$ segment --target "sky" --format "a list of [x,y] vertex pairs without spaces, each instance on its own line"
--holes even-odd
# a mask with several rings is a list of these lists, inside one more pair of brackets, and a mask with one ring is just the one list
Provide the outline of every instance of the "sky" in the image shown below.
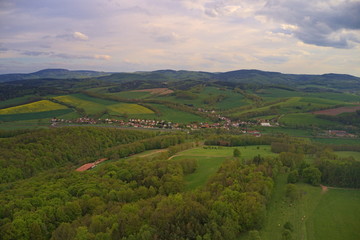
[[90,70],[118,72],[146,71],[164,69],[222,72],[241,69],[255,69],[300,74],[342,73],[360,76],[360,0],[168,0],[0,0],[0,74],[9,73],[28,73],[47,68],[64,68],[72,70]]

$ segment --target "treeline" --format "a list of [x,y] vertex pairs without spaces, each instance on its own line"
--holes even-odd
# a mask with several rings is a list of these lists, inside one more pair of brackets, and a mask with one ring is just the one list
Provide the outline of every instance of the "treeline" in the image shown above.
[[196,171],[196,159],[168,160],[167,153],[163,157],[126,160],[100,166],[95,170],[82,173],[58,169],[15,184],[10,189],[3,185],[0,194],[0,239],[5,240],[46,239],[59,240],[97,239],[150,240],[156,239],[161,240],[173,239],[178,240],[203,240],[238,239],[239,235],[246,231],[260,228],[264,223],[266,208],[273,186],[272,176],[280,169],[281,163],[273,158],[263,159],[262,163],[245,165],[238,160],[226,160],[219,170],[209,181],[205,187],[192,192],[184,192],[185,183],[184,175]]
[[339,157],[328,149],[325,150],[317,154],[317,159],[315,162],[315,166],[321,171],[322,175],[321,179],[322,183],[330,186],[337,187],[356,188],[360,188],[360,162],[352,157]]
[[206,138],[204,143],[207,145],[230,146],[228,147],[237,146],[265,145],[271,145],[272,150],[274,153],[287,152],[315,153],[319,146],[307,140],[299,138],[296,138],[284,135],[279,136],[265,135],[257,137],[250,135],[245,135],[218,134],[214,135],[211,135]]
[[232,146],[241,146],[260,145],[270,145],[270,143],[276,139],[276,138],[269,136],[256,137],[248,135],[241,135],[239,136],[227,134],[222,134],[224,135],[212,135],[207,137],[204,143],[207,145],[212,145],[227,146],[231,147]]
[[186,140],[183,134],[172,134],[174,135],[162,136],[157,136],[152,138],[140,140],[132,143],[119,145],[106,150],[105,155],[111,159],[117,159],[125,157],[148,150],[157,149],[162,149],[182,143]]
[[64,102],[54,98],[46,98],[46,99],[55,103],[57,103],[65,106],[71,109],[73,109],[82,116],[86,116],[87,115],[85,110],[69,103]]
[[[0,143],[0,183],[9,182],[30,177],[44,170],[69,164],[79,164],[93,161],[103,157],[107,148],[122,144],[126,144],[138,141],[143,139],[155,137],[159,133],[146,131],[133,131],[107,128],[85,127],[66,127],[53,129],[33,131],[29,133],[20,134],[10,138],[2,139]],[[10,134],[18,134],[12,132]]]

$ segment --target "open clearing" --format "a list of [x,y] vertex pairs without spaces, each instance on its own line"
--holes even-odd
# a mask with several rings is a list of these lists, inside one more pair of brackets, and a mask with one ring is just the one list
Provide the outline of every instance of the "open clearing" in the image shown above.
[[179,153],[172,158],[173,160],[182,159],[196,159],[198,164],[197,170],[193,173],[184,177],[187,183],[186,190],[192,190],[205,185],[208,179],[213,175],[214,175],[221,165],[225,160],[233,158],[233,152],[235,148],[239,149],[241,153],[241,157],[240,158],[244,161],[251,159],[255,156],[259,154],[262,156],[276,156],[277,154],[270,152],[270,146],[264,145],[260,145],[256,146],[236,147],[229,147],[207,146],[199,148],[195,148],[184,151]]

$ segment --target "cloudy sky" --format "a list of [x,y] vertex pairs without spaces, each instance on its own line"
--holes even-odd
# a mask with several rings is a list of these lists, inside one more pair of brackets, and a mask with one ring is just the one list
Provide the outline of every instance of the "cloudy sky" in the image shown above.
[[332,72],[337,73],[346,73],[360,76],[360,0],[167,0],[0,0],[0,73],[23,72],[32,72],[46,68],[86,69],[91,70],[126,72],[146,70],[171,69],[199,70],[215,72],[242,69],[255,69],[295,73],[319,74]]

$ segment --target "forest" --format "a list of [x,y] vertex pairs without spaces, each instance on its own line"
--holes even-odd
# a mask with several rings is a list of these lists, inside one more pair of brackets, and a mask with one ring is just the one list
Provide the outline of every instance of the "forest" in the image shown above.
[[[316,186],[320,183],[336,187],[360,188],[360,162],[351,157],[343,158],[336,155],[333,150],[335,146],[311,142],[305,139],[275,135],[259,137],[226,134],[220,135],[209,132],[186,133],[177,131],[159,131],[129,130],[95,127],[62,127],[58,128],[27,131],[2,132],[0,142],[1,151],[0,218],[0,239],[7,240],[43,239],[62,240],[99,239],[148,240],[158,239],[201,240],[239,239],[243,234],[250,233],[251,239],[261,239],[259,233],[266,223],[268,208],[278,176],[287,176],[288,183],[286,197],[290,201],[297,201],[299,190],[296,184],[300,182]],[[232,157],[225,157],[219,168],[210,176],[204,185],[192,190],[186,190],[186,177],[201,170],[196,158],[171,159],[187,149],[214,149],[235,147]],[[249,147],[252,146],[268,146],[273,155],[264,157],[260,153],[248,158],[242,158],[243,150],[239,151],[236,147]],[[74,171],[80,165],[104,157],[110,158],[95,168],[84,172]],[[289,230],[283,232],[282,239],[292,239]],[[155,155],[140,155],[155,149]]]

